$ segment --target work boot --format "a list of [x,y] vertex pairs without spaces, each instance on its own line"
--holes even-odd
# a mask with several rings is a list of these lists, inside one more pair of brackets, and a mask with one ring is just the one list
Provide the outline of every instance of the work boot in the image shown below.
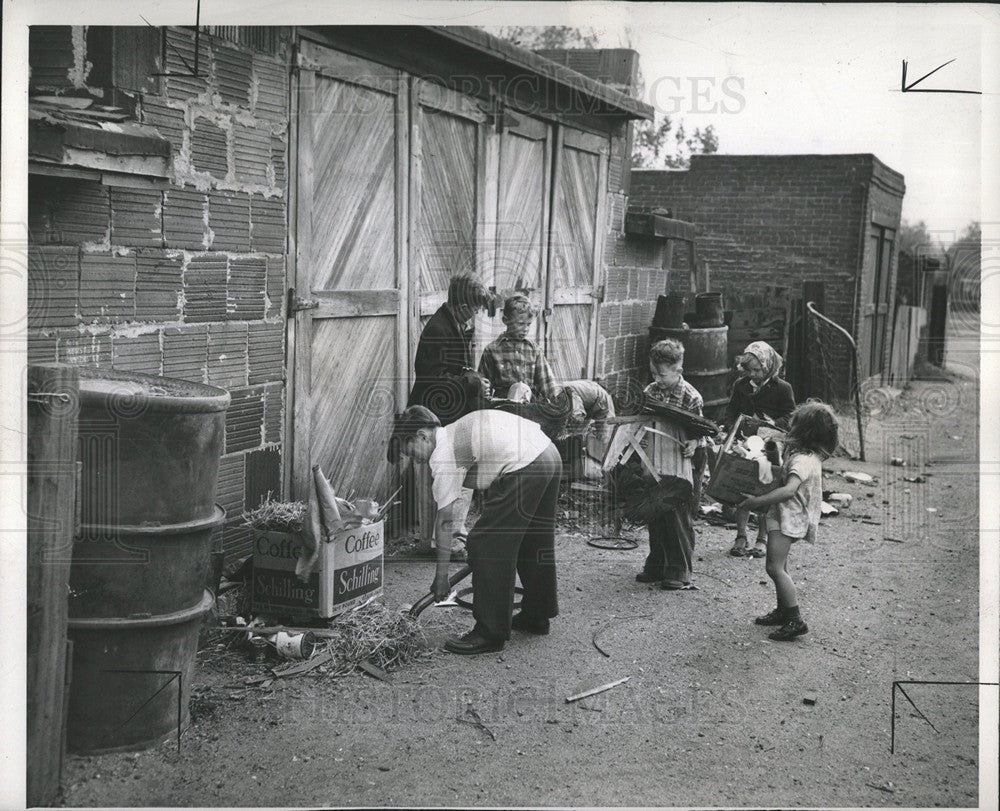
[[756,625],[769,626],[779,626],[784,625],[786,621],[784,611],[778,608],[776,608],[764,615],[756,617],[754,621]]

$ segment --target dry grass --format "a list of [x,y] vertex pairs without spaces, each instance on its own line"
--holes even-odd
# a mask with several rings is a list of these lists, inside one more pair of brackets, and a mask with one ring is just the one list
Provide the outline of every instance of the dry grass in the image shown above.
[[336,635],[321,642],[317,649],[329,651],[333,656],[332,675],[341,675],[352,672],[361,662],[367,661],[387,671],[409,664],[429,656],[423,631],[417,620],[406,614],[391,610],[377,602],[370,602],[333,620],[331,626]]
[[274,500],[270,491],[258,507],[251,511],[242,513],[242,517],[246,525],[259,530],[270,530],[296,532],[302,530],[307,519],[309,507],[304,501],[288,502]]

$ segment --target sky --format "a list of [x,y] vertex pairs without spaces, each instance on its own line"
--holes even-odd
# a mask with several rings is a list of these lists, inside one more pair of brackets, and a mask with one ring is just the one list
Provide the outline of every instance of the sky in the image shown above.
[[1000,93],[1000,75],[984,76],[983,50],[996,52],[1000,44],[1000,8],[982,6],[715,4],[608,3],[565,7],[562,24],[594,29],[604,47],[631,47],[639,52],[646,100],[661,113],[682,119],[687,129],[712,125],[720,140],[720,154],[872,153],[907,179],[902,216],[912,222],[924,220],[930,231],[947,243],[972,220],[983,220],[981,184],[983,149],[1000,147],[996,117],[984,141],[982,95],[901,92],[902,61],[908,61],[907,84],[951,60],[955,60],[914,87],[973,90]]

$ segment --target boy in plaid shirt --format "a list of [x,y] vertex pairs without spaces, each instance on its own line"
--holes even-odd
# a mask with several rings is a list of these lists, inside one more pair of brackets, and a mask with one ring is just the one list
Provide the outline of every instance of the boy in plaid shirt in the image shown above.
[[526,337],[535,315],[535,309],[528,297],[522,294],[515,294],[505,301],[502,319],[507,328],[503,334],[485,348],[478,368],[479,373],[489,379],[497,396],[509,398],[512,385],[520,383],[531,389],[532,399],[553,400],[561,391],[547,360],[538,347]]
[[[642,583],[658,582],[663,590],[679,590],[691,588],[693,551],[695,540],[690,511],[686,502],[673,509],[663,513],[648,523],[650,550],[642,570],[635,578]],[[703,399],[699,392],[683,378],[684,345],[673,339],[665,339],[654,344],[650,350],[650,370],[654,380],[643,391],[644,399],[677,407],[702,417]],[[669,421],[658,419],[656,427],[671,438],[654,435],[654,466],[659,477],[671,476],[685,479],[693,485],[692,456],[703,439],[689,439],[684,428]]]

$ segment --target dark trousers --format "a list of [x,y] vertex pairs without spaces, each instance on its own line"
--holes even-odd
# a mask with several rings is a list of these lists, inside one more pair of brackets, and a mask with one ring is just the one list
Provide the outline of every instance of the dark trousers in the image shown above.
[[498,478],[486,492],[483,513],[467,537],[468,562],[472,569],[473,615],[480,630],[494,637],[509,640],[515,590],[515,576],[519,576],[524,593],[520,609],[526,613],[543,619],[558,615],[554,547],[555,517],[562,464],[558,451],[551,444],[538,458],[525,468]]
[[644,570],[649,573],[661,576],[665,579],[689,583],[692,578],[692,564],[694,544],[694,531],[687,505],[683,505],[649,522],[648,526],[650,550],[645,562]]

